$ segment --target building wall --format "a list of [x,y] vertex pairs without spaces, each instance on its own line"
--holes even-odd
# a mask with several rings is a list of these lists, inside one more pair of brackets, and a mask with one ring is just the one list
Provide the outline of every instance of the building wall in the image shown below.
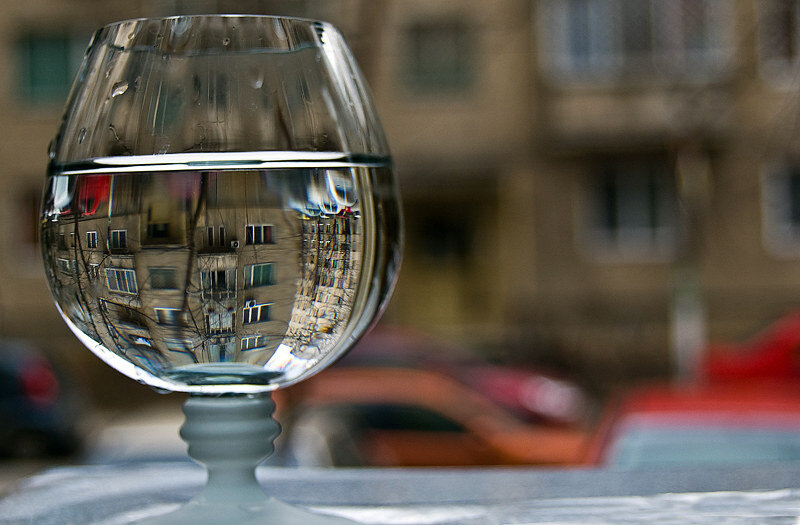
[[[710,61],[689,62],[667,57],[624,57],[611,65],[592,54],[584,65],[564,53],[565,26],[559,10],[568,1],[358,0],[277,2],[264,0],[237,3],[236,11],[285,13],[330,19],[342,28],[370,82],[392,149],[406,212],[406,248],[402,273],[384,322],[409,325],[465,342],[478,350],[512,358],[574,367],[597,383],[670,373],[674,366],[677,297],[691,297],[702,323],[693,344],[709,339],[742,339],[798,305],[800,293],[800,243],[791,240],[794,233],[775,234],[768,218],[777,208],[769,196],[788,187],[765,184],[779,166],[795,167],[798,156],[796,65],[763,57],[775,34],[764,11],[775,3],[744,0],[713,2],[715,11],[688,13],[710,18],[720,54]],[[8,336],[36,333],[34,326],[48,325],[47,344],[75,346],[52,310],[34,244],[31,204],[45,169],[47,145],[58,123],[60,104],[30,105],[17,94],[19,41],[28,33],[80,32],[118,18],[232,9],[232,2],[33,0],[0,8],[0,125],[4,191],[0,291],[0,327]],[[601,239],[609,230],[609,194],[630,169],[667,188],[671,215],[650,220],[664,221],[664,239],[644,249]],[[652,26],[663,32],[679,23]]]

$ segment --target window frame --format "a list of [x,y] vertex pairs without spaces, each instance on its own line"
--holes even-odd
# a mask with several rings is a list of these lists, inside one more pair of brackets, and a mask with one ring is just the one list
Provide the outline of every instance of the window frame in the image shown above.
[[[270,224],[248,224],[245,228],[245,245],[253,245],[274,244],[274,225]],[[264,234],[268,232],[267,236]]]
[[600,171],[588,174],[586,188],[587,196],[586,214],[580,238],[582,247],[587,249],[593,258],[608,261],[649,262],[665,262],[673,260],[677,252],[680,226],[680,217],[674,173],[668,166],[664,157],[629,158],[608,159]]
[[127,237],[127,229],[109,229],[109,248],[112,250],[124,250],[128,248]]
[[[181,314],[182,310],[180,308],[168,307],[154,307],[156,321],[159,325],[166,326],[180,326],[185,319],[181,319],[182,315]],[[163,311],[165,315],[160,315]]]
[[[656,0],[547,0],[543,8],[543,16],[539,17],[541,47],[545,54],[543,61],[551,78],[572,83],[583,81],[591,82],[628,83],[635,79],[673,83],[714,80],[727,72],[733,63],[734,53],[732,21],[735,7],[733,0],[689,0],[686,4]],[[626,24],[627,2],[638,7],[646,6],[647,28],[647,49],[637,51],[626,44],[626,40],[643,26],[635,23]],[[688,5],[701,10],[703,46],[692,46],[692,34],[686,21]],[[577,31],[574,27],[578,20],[572,13],[581,6],[586,10],[583,19],[586,26]],[[574,37],[587,39],[580,54],[575,49]]]
[[[275,263],[271,262],[265,263],[256,263],[244,266],[244,287],[247,289],[273,285],[277,283],[276,275]],[[260,274],[260,269],[270,268],[267,272],[266,279],[262,282],[261,278],[256,280],[257,273]],[[259,273],[255,271],[259,269]]]
[[[249,351],[255,350],[263,348],[267,346],[267,338],[262,334],[251,334],[240,337],[240,351],[244,352]],[[254,341],[254,344],[250,344],[249,341]]]
[[205,324],[206,330],[208,334],[213,335],[227,334],[233,332],[236,325],[235,312],[231,310],[223,310],[217,311],[209,311],[204,314]]
[[[18,36],[15,43],[16,63],[16,95],[18,100],[27,107],[52,108],[61,104],[67,96],[82,63],[85,50],[92,32],[81,35],[71,32],[57,32],[41,29],[34,29]],[[59,56],[54,59],[48,57],[48,67],[43,67],[43,63],[38,63],[45,55],[40,55],[36,58],[37,52],[34,48],[37,44],[50,46],[49,53],[57,49]],[[37,82],[46,79],[45,84],[37,87]],[[42,78],[34,79],[34,75],[41,75],[46,72]],[[52,70],[52,65],[57,65],[58,71]]]
[[[180,289],[178,285],[177,276],[177,269],[174,267],[162,267],[148,267],[149,281],[150,288],[154,290],[176,290]],[[171,278],[165,281],[167,285],[155,285],[157,279],[154,278],[154,272],[171,272]]]
[[[136,273],[135,269],[114,267],[107,267],[105,269],[107,289],[111,292],[120,293],[130,295],[137,295],[139,290],[138,286]],[[121,282],[125,283],[124,289],[119,286],[112,286],[111,274],[114,273],[114,282],[118,284]],[[120,275],[124,275],[124,279],[120,280]]]
[[270,321],[271,319],[270,310],[273,303],[257,303],[254,301],[248,301],[242,308],[242,324],[245,325],[253,324]]
[[[450,95],[469,94],[477,84],[479,76],[476,70],[479,57],[479,47],[475,42],[478,37],[478,32],[475,25],[465,13],[450,13],[431,18],[421,18],[408,22],[404,28],[406,53],[402,66],[401,77],[407,89],[416,94],[437,94],[446,93]],[[435,54],[430,49],[437,51],[445,50],[449,55],[435,62],[429,62]],[[452,41],[442,42],[444,38]],[[448,30],[454,34],[448,35]]]

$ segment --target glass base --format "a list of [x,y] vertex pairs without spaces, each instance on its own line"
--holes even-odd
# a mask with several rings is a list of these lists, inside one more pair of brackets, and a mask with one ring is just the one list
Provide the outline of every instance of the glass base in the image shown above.
[[343,518],[316,513],[281,502],[267,496],[262,490],[255,477],[255,467],[274,451],[273,441],[280,434],[280,427],[272,416],[275,406],[269,394],[253,395],[204,396],[200,395],[190,396],[183,408],[186,419],[180,430],[181,437],[187,443],[189,456],[206,466],[208,474],[207,484],[197,496],[176,510],[157,516],[146,518],[135,523],[154,525],[185,523],[195,525],[228,523],[243,524],[264,524],[342,525],[354,522]]
[[212,502],[192,500],[174,511],[135,522],[141,525],[172,525],[185,523],[195,525],[217,525],[223,523],[242,525],[261,525],[265,523],[279,525],[350,525],[357,523],[342,517],[316,513],[309,510],[291,505],[262,495],[263,501],[237,504],[226,504],[218,502]]

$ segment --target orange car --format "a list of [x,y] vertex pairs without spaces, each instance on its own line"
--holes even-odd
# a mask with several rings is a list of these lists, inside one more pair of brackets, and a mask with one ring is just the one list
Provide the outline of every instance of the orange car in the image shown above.
[[577,464],[585,455],[586,434],[581,429],[542,425],[534,426],[521,421],[476,392],[442,374],[417,369],[386,367],[343,367],[330,369],[279,394],[280,420],[286,428],[279,444],[279,452],[290,463],[305,465],[366,466],[552,465]]

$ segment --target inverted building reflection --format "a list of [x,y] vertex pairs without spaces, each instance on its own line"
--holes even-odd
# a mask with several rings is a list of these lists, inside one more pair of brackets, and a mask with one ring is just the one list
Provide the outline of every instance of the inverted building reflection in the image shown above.
[[362,258],[363,243],[358,221],[360,214],[351,169],[297,171],[271,169],[256,170],[94,174],[53,177],[44,208],[49,210],[42,233],[47,272],[51,274],[59,307],[73,319],[78,329],[112,352],[154,373],[200,364],[231,362],[259,366],[290,359],[318,360],[327,352],[325,341],[344,328],[354,299]]

